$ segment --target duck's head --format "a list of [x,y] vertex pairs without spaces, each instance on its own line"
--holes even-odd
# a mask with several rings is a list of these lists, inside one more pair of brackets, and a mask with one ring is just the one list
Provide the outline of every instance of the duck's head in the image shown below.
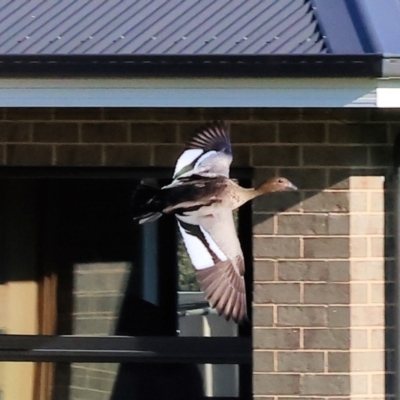
[[270,179],[269,179],[260,185],[256,190],[261,194],[271,193],[274,192],[289,191],[298,190],[298,188],[291,182],[287,179],[282,177],[275,177]]

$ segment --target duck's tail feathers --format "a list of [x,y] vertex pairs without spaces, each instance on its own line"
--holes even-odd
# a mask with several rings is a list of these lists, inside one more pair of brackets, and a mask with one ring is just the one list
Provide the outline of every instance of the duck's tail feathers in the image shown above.
[[163,203],[160,195],[162,190],[148,183],[142,182],[135,188],[131,201],[131,212],[133,220],[141,224],[153,222],[162,216]]

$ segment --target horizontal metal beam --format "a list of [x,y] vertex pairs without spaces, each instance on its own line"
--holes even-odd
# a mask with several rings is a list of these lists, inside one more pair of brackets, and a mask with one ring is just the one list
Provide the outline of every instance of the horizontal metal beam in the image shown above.
[[99,337],[26,335],[10,335],[2,334],[0,338],[0,361],[63,362],[96,362],[119,363],[123,362],[142,363],[190,363],[203,364],[207,363],[214,364],[250,364],[252,360],[252,346],[250,338],[227,337],[124,337],[117,336]]

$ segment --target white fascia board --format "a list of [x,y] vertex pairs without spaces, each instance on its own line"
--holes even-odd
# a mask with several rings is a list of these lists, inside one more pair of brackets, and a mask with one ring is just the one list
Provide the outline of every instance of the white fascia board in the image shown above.
[[0,107],[322,107],[376,107],[376,91],[378,79],[334,79],[286,78],[282,79],[252,78],[184,78],[101,78],[79,79],[71,78],[49,79],[4,78],[0,80]]
[[400,79],[380,79],[376,92],[376,100],[378,108],[400,108]]

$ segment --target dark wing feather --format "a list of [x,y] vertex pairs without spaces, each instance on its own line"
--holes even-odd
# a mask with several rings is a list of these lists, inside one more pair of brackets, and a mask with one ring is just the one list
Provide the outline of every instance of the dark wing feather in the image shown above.
[[218,121],[207,125],[198,131],[196,133],[191,140],[189,140],[186,146],[186,149],[200,149],[206,152],[213,151],[222,152],[228,155],[232,155],[231,145],[230,138],[230,129],[229,125],[222,121]]
[[[195,271],[197,279],[202,290],[204,291],[206,299],[210,303],[211,307],[216,309],[220,315],[224,314],[227,319],[231,318],[236,322],[242,321],[246,316],[247,310],[246,301],[245,284],[243,275],[239,275],[233,265],[230,259],[223,261],[219,261],[212,267]],[[241,258],[238,262],[244,262]]]

